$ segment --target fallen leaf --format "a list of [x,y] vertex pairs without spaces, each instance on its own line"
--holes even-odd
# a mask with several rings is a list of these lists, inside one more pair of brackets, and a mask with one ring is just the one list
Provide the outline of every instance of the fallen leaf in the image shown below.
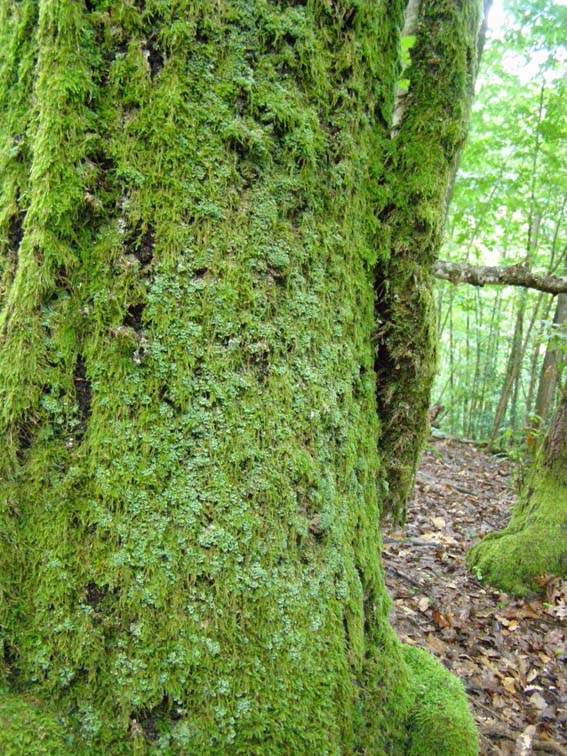
[[432,617],[436,625],[440,628],[446,628],[452,625],[452,617],[448,614],[441,613],[438,609],[434,609],[432,613]]
[[424,596],[420,597],[420,598],[418,602],[418,607],[421,612],[426,613],[430,606],[430,601],[428,597]]
[[530,756],[532,753],[532,746],[536,731],[536,726],[530,724],[525,729],[516,742],[516,746],[514,752],[514,756]]

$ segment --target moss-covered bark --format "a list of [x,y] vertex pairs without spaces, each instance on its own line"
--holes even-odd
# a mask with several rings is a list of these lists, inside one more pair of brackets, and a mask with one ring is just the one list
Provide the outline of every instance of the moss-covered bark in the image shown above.
[[408,92],[400,95],[396,125],[386,165],[387,201],[380,214],[382,234],[376,276],[376,310],[378,337],[376,366],[378,411],[382,424],[381,444],[387,488],[383,509],[393,520],[405,519],[406,500],[413,490],[416,468],[428,430],[428,413],[431,387],[436,367],[437,326],[432,294],[432,268],[440,247],[449,194],[461,149],[464,143],[482,41],[479,29],[482,16],[482,3],[435,0],[420,4],[410,68],[404,74],[410,81]]
[[567,398],[564,397],[551,424],[549,432],[528,476],[507,528],[487,536],[469,552],[468,563],[478,578],[512,594],[522,595],[542,589],[534,579],[547,575],[555,575],[567,578]]
[[[0,750],[8,754],[182,754],[402,754],[422,737],[412,723],[424,696],[416,681],[431,677],[430,664],[407,664],[388,622],[389,607],[379,560],[377,479],[380,473],[374,366],[374,267],[384,231],[376,217],[387,201],[386,166],[403,9],[401,2],[306,2],[150,0],[0,0],[0,199],[2,310],[0,316],[0,622],[3,645]],[[436,730],[438,754],[473,755],[477,746],[462,696],[456,726],[464,735]],[[418,278],[391,284],[418,292]],[[435,690],[452,685],[441,675]]]

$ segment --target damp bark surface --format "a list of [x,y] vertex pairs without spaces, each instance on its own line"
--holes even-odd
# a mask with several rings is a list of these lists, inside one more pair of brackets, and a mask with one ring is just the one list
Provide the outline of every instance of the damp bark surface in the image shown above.
[[[0,666],[0,744],[5,754],[217,755],[222,754],[431,754],[432,738],[439,756],[473,756],[477,742],[460,685],[429,658],[405,652],[391,630],[379,556],[379,513],[384,489],[376,392],[375,281],[386,292],[386,269],[375,266],[400,254],[382,220],[391,190],[391,126],[403,14],[403,2],[248,2],[0,0],[0,165],[0,245],[2,278],[0,324],[0,627],[5,654]],[[421,277],[393,277],[390,292],[421,295]],[[385,357],[378,378],[382,393],[391,377]]]

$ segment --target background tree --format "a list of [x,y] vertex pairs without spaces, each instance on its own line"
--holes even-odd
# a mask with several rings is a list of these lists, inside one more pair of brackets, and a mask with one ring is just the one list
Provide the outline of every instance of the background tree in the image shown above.
[[[405,113],[392,136],[404,3],[351,0],[306,2],[150,0],[0,0],[0,234],[2,269],[0,368],[0,621],[3,643],[0,748],[4,754],[113,754],[396,754],[466,756],[476,753],[476,738],[459,683],[423,652],[403,649],[390,628],[378,549],[381,459],[391,464],[395,439],[410,479],[423,430],[433,361],[430,270],[440,232],[449,182],[464,136],[478,53],[480,2],[428,2],[418,17]],[[377,359],[375,305],[380,321]],[[391,493],[400,482],[389,469]]]
[[567,398],[564,394],[543,445],[524,483],[522,492],[514,508],[509,526],[502,531],[490,534],[470,551],[467,558],[470,566],[480,579],[510,593],[524,595],[534,591],[541,591],[541,583],[536,580],[553,575],[567,578]]

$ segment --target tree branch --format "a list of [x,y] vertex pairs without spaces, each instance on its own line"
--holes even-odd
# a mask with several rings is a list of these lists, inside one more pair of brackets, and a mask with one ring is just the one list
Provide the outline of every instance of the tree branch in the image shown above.
[[560,293],[567,292],[567,276],[560,277],[551,275],[534,273],[521,264],[507,267],[473,266],[466,264],[448,262],[439,260],[435,262],[433,270],[436,278],[446,280],[452,283],[466,283],[481,287],[485,285],[510,285],[534,289],[555,295]]

